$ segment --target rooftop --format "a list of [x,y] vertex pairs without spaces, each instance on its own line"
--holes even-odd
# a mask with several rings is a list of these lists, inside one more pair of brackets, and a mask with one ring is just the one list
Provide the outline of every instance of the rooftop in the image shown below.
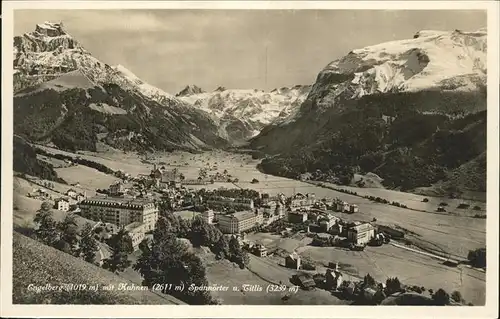
[[126,230],[130,232],[133,231],[137,228],[141,227],[144,224],[140,222],[132,222],[134,223],[129,224],[124,227],[125,229]]
[[240,221],[249,219],[255,217],[256,215],[254,212],[250,211],[244,211],[240,212],[236,212],[229,215],[239,220]]
[[369,223],[364,223],[362,224],[356,225],[352,228],[356,231],[359,232],[364,232],[369,231],[374,229],[374,227]]
[[153,204],[153,200],[133,198],[117,197],[94,196],[94,197],[83,200],[81,204],[90,204],[109,205],[113,205],[134,206],[142,206],[150,204]]

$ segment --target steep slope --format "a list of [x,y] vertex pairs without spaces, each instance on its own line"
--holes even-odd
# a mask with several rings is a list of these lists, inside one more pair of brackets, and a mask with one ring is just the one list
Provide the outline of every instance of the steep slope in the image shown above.
[[14,136],[13,145],[13,170],[18,173],[30,175],[38,177],[42,179],[56,181],[62,183],[66,182],[58,176],[54,169],[52,165],[46,162],[42,161],[38,159],[35,151],[26,141],[18,136]]
[[[36,241],[14,231],[13,236],[13,304],[157,304],[186,304],[171,296],[148,291],[132,290],[118,290],[119,284],[132,285],[130,281],[82,260]],[[28,285],[33,285],[34,287],[59,286],[70,284],[84,284],[89,287],[98,284],[101,288],[97,293],[89,290],[77,291],[65,291],[43,290],[39,292],[27,289]],[[109,291],[102,290],[102,286],[114,285],[116,289]]]
[[16,133],[33,141],[52,142],[61,148],[73,150],[79,149],[96,150],[96,142],[104,142],[112,146],[129,150],[170,150],[177,149],[194,150],[215,147],[223,147],[228,143],[220,134],[215,121],[206,113],[191,107],[184,102],[144,82],[123,66],[112,67],[96,59],[75,40],[65,32],[61,23],[47,23],[36,25],[35,31],[14,38],[14,66],[15,72],[14,85],[17,90],[14,99],[14,127]]
[[[252,147],[273,156],[264,160],[261,167],[265,172],[294,177],[306,172],[315,172],[315,178],[331,179],[343,183],[349,183],[354,173],[372,171],[384,179],[384,186],[408,189],[420,186],[427,186],[444,178],[447,171],[452,170],[481,154],[485,149],[484,143],[479,143],[485,136],[486,112],[480,112],[486,109],[486,31],[466,32],[456,30],[452,32],[423,31],[416,34],[413,39],[390,42],[355,50],[326,66],[320,73],[307,98],[295,115],[265,128],[258,136],[251,140]],[[469,145],[469,151],[460,152],[460,146]]]
[[217,119],[221,129],[225,131],[229,139],[235,141],[244,141],[256,135],[266,126],[276,121],[280,121],[291,114],[295,114],[297,110],[306,97],[311,87],[298,85],[292,88],[285,88],[275,89],[270,92],[265,92],[261,90],[229,90],[221,87],[212,92],[205,92],[197,86],[188,86],[176,95],[182,100],[212,115]]

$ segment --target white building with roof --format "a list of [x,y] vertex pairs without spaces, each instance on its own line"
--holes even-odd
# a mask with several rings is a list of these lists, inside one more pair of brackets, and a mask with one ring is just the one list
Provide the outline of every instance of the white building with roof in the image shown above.
[[371,239],[375,237],[375,228],[369,223],[356,223],[356,224],[348,229],[347,234],[347,239],[351,242],[355,244],[360,245],[367,244]]
[[146,224],[139,222],[134,222],[124,227],[125,229],[128,233],[130,237],[132,242],[132,246],[134,250],[137,250],[139,245],[145,238],[145,234],[148,230],[146,226]]
[[69,211],[70,205],[68,200],[64,198],[59,198],[55,200],[55,208],[58,210],[66,212]]
[[262,213],[258,212],[248,211],[243,211],[225,215],[221,215],[218,217],[220,230],[224,233],[228,233],[232,234],[236,233],[240,233],[248,230],[263,223],[263,217]]
[[210,209],[208,209],[201,213],[201,218],[206,222],[209,224],[212,224],[214,219],[215,215],[214,211]]

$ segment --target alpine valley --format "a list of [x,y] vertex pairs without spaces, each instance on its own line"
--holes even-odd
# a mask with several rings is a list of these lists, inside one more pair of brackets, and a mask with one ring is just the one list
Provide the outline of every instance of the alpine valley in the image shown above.
[[[304,25],[310,10],[243,10],[220,23],[217,11],[155,10],[101,10],[55,14],[70,18],[72,31],[61,23],[41,22],[29,33],[18,32],[14,38],[13,157],[13,303],[22,304],[319,305],[415,305],[486,306],[486,235],[490,212],[486,204],[487,31],[411,31],[408,38],[336,54],[322,70],[310,67],[321,52],[330,55],[343,46],[348,51],[354,47],[351,38],[334,38],[333,28],[367,33],[355,40],[392,37],[399,18],[387,26],[378,26],[380,12],[370,9],[368,25],[360,25],[360,18],[345,11],[319,21]],[[267,88],[231,86],[238,81],[290,81]],[[29,23],[45,13],[25,13],[20,26],[31,31]],[[173,93],[152,85],[154,80],[185,89]],[[130,53],[149,64],[136,67],[125,64]],[[152,67],[154,73],[141,80],[138,67]],[[268,59],[260,55],[267,39],[273,46]],[[290,78],[296,75],[315,76],[303,83]],[[78,288],[61,291],[44,287],[64,287],[69,283]],[[253,77],[254,71],[267,75],[267,79]],[[263,22],[255,34],[257,14]],[[106,23],[87,26],[106,16]],[[104,46],[90,53],[91,43]],[[125,48],[112,41],[127,41]]]
[[14,38],[14,133],[29,141],[71,151],[83,150],[96,151],[99,144],[117,149],[143,152],[183,150],[191,152],[240,146],[251,149],[263,159],[258,168],[266,173],[288,177],[330,181],[342,184],[365,185],[354,175],[380,176],[384,187],[441,195],[448,193],[459,194],[462,190],[485,191],[486,109],[486,29],[474,32],[452,31],[420,31],[412,39],[390,42],[355,50],[329,64],[320,72],[314,85],[299,85],[274,89],[270,92],[254,89],[227,89],[222,86],[209,93],[191,84],[174,96],[145,82],[121,65],[111,66],[97,59],[63,29],[62,23],[47,22],[36,26],[35,31]]

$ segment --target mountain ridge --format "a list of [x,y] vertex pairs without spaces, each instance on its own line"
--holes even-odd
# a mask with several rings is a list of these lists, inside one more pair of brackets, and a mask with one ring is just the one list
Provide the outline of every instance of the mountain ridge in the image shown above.
[[98,141],[126,150],[194,150],[224,147],[227,143],[213,119],[206,113],[196,109],[171,95],[141,80],[123,66],[112,67],[95,58],[64,30],[62,23],[46,23],[36,25],[35,31],[14,38],[14,85],[15,89],[14,104],[15,132],[34,141],[54,142],[56,146],[72,150],[78,149],[95,150]]
[[267,92],[256,89],[228,89],[220,87],[211,92],[205,91],[194,85],[190,85],[175,95],[185,102],[193,106],[214,116],[218,123],[227,133],[228,139],[238,141],[243,141],[256,135],[265,127],[276,121],[280,121],[296,111],[309,93],[310,85],[299,85],[289,88],[285,87]]
[[[268,126],[249,142],[250,147],[264,154],[271,154],[260,164],[260,169],[267,173],[296,178],[305,172],[315,173],[314,178],[331,179],[336,182],[349,184],[354,173],[374,172],[383,178],[385,186],[391,188],[402,187],[407,190],[432,184],[447,179],[447,171],[451,171],[473,159],[484,151],[485,144],[475,147],[477,141],[486,135],[486,30],[475,32],[453,31],[449,32],[423,31],[416,34],[413,39],[393,41],[354,50],[327,65],[318,75],[307,98],[294,115],[286,120]],[[459,153],[459,141],[471,147],[472,152]],[[468,125],[475,125],[476,130],[468,131]],[[452,160],[451,153],[458,157],[459,161]],[[396,160],[399,155],[404,161]],[[418,171],[426,178],[419,177]],[[404,172],[404,164],[408,171]]]

